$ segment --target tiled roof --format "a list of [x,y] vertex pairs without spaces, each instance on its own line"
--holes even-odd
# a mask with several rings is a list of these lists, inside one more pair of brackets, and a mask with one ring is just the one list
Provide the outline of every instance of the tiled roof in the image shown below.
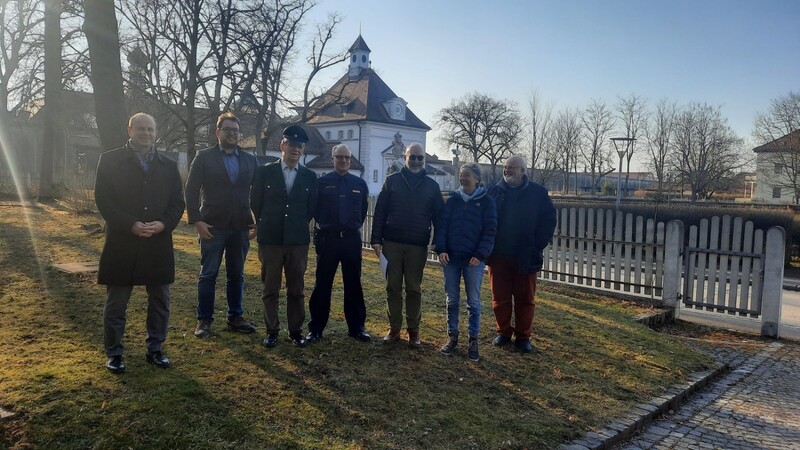
[[351,46],[348,51],[351,53],[355,51],[361,50],[369,52],[371,51],[365,42],[361,35],[360,34]]
[[405,120],[395,120],[390,118],[384,106],[384,102],[398,97],[378,75],[371,69],[363,69],[358,78],[353,80],[346,74],[339,79],[310,109],[310,119],[306,122],[310,125],[317,125],[334,122],[365,120],[374,122],[397,125],[401,125],[419,129],[430,130],[431,128],[419,119],[410,109],[406,108]]
[[777,152],[784,151],[789,148],[800,151],[800,128],[782,137],[770,142],[754,148],[753,150],[755,153],[768,152]]

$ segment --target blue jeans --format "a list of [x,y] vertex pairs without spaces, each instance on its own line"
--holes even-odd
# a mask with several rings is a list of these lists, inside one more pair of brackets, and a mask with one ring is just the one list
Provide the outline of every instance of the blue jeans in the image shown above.
[[201,268],[198,281],[198,295],[197,320],[213,321],[216,282],[224,252],[225,259],[227,281],[226,286],[226,294],[228,306],[227,319],[243,315],[242,301],[243,297],[244,279],[243,273],[245,260],[250,246],[246,231],[213,228],[209,231],[213,234],[212,240],[199,238],[201,253]]
[[473,267],[469,266],[468,261],[451,261],[443,267],[447,308],[448,335],[457,335],[459,326],[460,286],[460,281],[463,276],[465,290],[467,298],[468,324],[469,337],[477,337],[479,333],[481,308],[480,295],[484,273],[485,263],[482,262]]

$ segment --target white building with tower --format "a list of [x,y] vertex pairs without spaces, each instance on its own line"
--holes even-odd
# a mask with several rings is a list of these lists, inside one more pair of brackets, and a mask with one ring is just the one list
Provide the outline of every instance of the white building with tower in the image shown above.
[[[351,169],[354,174],[359,175],[366,181],[371,194],[375,195],[379,192],[386,174],[392,165],[402,166],[405,146],[416,141],[426,146],[426,134],[431,128],[415,115],[404,99],[396,94],[371,68],[370,49],[360,34],[349,50],[349,69],[310,109],[305,125],[315,128],[326,143],[346,143],[362,167],[360,171]],[[451,176],[444,170],[451,171],[449,162],[440,161],[435,156],[428,154],[426,158],[426,172],[437,181],[444,190],[451,189]],[[328,153],[308,162],[307,167],[320,173],[332,170],[329,149]]]

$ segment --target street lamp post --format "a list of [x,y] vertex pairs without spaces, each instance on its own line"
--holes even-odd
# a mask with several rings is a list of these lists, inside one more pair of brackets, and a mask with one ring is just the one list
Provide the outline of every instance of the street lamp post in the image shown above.
[[616,210],[619,212],[621,200],[621,184],[622,162],[624,157],[630,146],[632,146],[636,139],[628,137],[618,137],[614,138],[610,138],[619,157],[618,184],[617,185]]

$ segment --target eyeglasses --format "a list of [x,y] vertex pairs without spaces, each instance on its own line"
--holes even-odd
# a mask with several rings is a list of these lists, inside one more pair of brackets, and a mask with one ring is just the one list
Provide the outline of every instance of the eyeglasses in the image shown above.
[[238,134],[240,130],[238,129],[240,128],[223,127],[219,129],[221,129],[224,132]]
[[347,161],[351,160],[351,156],[345,155],[334,155],[334,158],[338,160],[343,160]]
[[417,161],[422,161],[425,159],[425,155],[416,155],[410,154],[412,155],[408,155],[409,160],[412,161],[416,160]]

